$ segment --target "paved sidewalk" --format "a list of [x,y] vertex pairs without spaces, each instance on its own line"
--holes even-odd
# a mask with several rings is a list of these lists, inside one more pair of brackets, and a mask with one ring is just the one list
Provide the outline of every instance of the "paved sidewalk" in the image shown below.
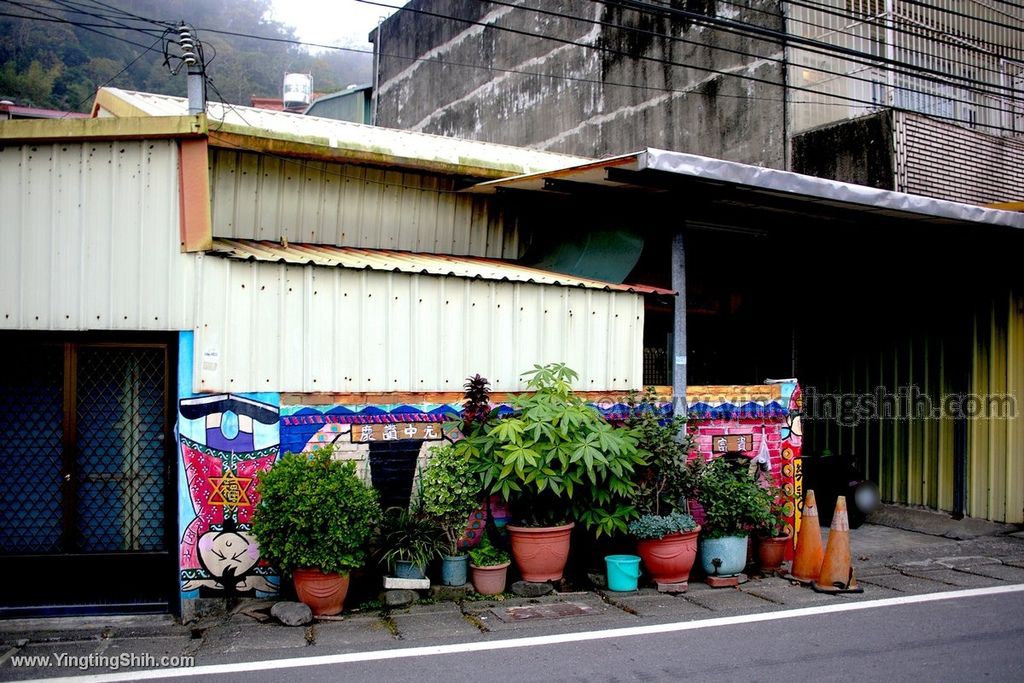
[[14,658],[24,655],[71,655],[85,659],[91,655],[151,657],[193,656],[197,665],[316,655],[571,632],[700,619],[732,615],[967,588],[1024,583],[1024,539],[1008,535],[958,540],[876,525],[867,525],[851,532],[851,549],[863,594],[823,595],[776,577],[754,578],[737,588],[715,589],[693,581],[687,593],[675,596],[660,594],[650,587],[629,594],[603,591],[554,594],[538,598],[515,598],[419,604],[400,610],[349,614],[343,619],[318,621],[308,627],[285,627],[272,622],[262,623],[240,612],[195,625],[179,625],[167,616],[103,617],[0,621],[0,681],[101,672],[96,667],[84,672],[69,666],[13,667]]

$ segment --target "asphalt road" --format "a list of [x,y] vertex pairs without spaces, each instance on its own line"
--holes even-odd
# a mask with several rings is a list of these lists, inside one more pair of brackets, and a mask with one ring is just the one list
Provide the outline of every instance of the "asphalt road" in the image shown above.
[[[721,621],[743,621],[744,616],[688,624],[683,631],[627,636],[602,634],[596,639],[516,647],[501,643],[475,643],[458,653],[435,654],[419,649],[420,655],[394,657],[395,651],[374,653],[372,660],[312,665],[317,657],[300,660],[305,666],[265,669],[249,664],[255,671],[234,672],[229,665],[190,680],[247,683],[289,681],[405,681],[454,683],[460,681],[709,681],[937,681],[1024,681],[1024,590],[993,595],[976,595],[908,604],[873,606],[851,611],[805,614],[788,618],[754,615],[771,621],[722,625]],[[485,644],[499,649],[476,649]],[[102,675],[92,680],[112,680]]]
[[959,681],[1024,681],[1024,592],[1015,592],[784,619],[710,627],[683,631],[474,652],[422,656],[237,673],[222,671],[203,679],[249,683],[287,681],[408,681],[453,683],[459,681],[674,681],[878,681],[882,680]]

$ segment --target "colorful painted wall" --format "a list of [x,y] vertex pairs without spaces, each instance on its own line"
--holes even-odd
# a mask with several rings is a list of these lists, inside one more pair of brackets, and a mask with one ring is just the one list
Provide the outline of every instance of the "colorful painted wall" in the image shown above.
[[792,536],[794,544],[799,527],[803,493],[801,456],[802,434],[800,419],[801,393],[796,380],[767,385],[716,387],[694,387],[688,398],[688,428],[693,435],[695,448],[691,456],[709,459],[722,456],[727,452],[749,458],[757,463],[773,483],[782,487],[788,499],[786,532]]
[[[331,446],[339,458],[355,460],[362,478],[381,492],[383,505],[406,505],[414,495],[418,472],[427,461],[430,449],[459,437],[454,425],[462,410],[455,396],[445,395],[439,403],[384,403],[378,395],[376,403],[348,401],[311,403],[312,395],[246,394],[190,394],[193,356],[192,333],[181,333],[178,408],[180,565],[182,600],[233,595],[262,596],[278,592],[279,576],[262,560],[250,530],[259,474],[273,466],[280,454]],[[800,472],[800,389],[794,381],[777,384],[734,387],[692,387],[688,395],[689,427],[696,441],[692,457],[719,457],[723,438],[731,437],[736,454],[764,462],[767,475],[791,497],[788,532],[799,528]],[[591,403],[610,420],[624,419],[629,407],[613,399]],[[483,509],[468,518],[463,547],[475,545],[485,520]],[[500,524],[508,514],[501,506],[492,505],[491,514]]]
[[203,597],[248,596],[255,597],[278,593],[279,578],[273,568],[260,559],[258,547],[251,534],[251,517],[258,498],[256,490],[260,473],[271,468],[279,453],[279,397],[276,393],[192,395],[193,338],[191,332],[182,332],[179,338],[179,393],[177,429],[179,460],[179,564],[182,601]]

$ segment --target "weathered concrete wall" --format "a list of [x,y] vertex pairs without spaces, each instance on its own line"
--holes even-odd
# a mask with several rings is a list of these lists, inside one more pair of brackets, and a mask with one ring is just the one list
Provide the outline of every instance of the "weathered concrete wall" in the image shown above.
[[[443,16],[404,11],[385,21],[377,37],[380,53],[378,125],[498,142],[595,157],[630,152],[647,146],[671,149],[780,168],[785,165],[782,49],[777,43],[698,26],[678,16],[657,15],[586,0],[553,3],[542,0],[518,0],[505,4],[467,0],[413,0],[406,7]],[[783,30],[778,0],[750,0],[729,4],[706,0],[673,0],[673,6]],[[456,16],[477,24],[445,18]]]
[[882,189],[894,190],[896,179],[894,164],[895,149],[891,113],[883,112],[826,126],[794,136],[792,140],[792,170],[813,176],[854,183]]

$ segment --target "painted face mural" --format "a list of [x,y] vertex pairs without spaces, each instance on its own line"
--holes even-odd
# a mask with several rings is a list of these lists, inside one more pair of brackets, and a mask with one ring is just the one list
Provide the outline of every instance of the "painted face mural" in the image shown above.
[[182,592],[199,591],[200,596],[232,594],[276,593],[278,578],[272,568],[260,560],[257,544],[251,534],[250,522],[257,499],[256,489],[259,473],[270,469],[277,459],[279,448],[277,441],[278,407],[240,396],[223,394],[184,399],[179,402],[180,444],[189,497],[195,516],[185,528],[181,541],[180,556]]

